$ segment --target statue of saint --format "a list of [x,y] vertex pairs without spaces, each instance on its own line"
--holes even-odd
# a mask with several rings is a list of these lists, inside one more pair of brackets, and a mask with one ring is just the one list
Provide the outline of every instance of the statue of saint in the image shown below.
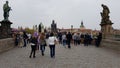
[[106,5],[102,4],[101,6],[103,7],[103,11],[100,13],[102,18],[102,22],[106,22],[109,21],[109,13],[110,13],[109,9]]
[[44,32],[44,26],[41,22],[39,25],[39,32]]
[[39,32],[41,32],[41,22],[39,25]]
[[51,26],[51,30],[54,32],[58,31],[57,30],[56,24],[54,20],[53,19]]
[[101,6],[103,7],[103,12],[101,12],[102,19],[103,18],[109,17],[109,13],[110,13],[109,9],[106,5],[102,4]]
[[9,14],[10,9],[11,11],[11,6],[10,8],[8,4],[9,2],[7,0],[6,2],[3,6],[3,10],[4,12],[3,17],[4,15],[4,20],[8,20]]
[[109,8],[105,5],[103,4],[101,5],[103,8],[103,13],[105,16],[109,16],[110,10],[109,12]]

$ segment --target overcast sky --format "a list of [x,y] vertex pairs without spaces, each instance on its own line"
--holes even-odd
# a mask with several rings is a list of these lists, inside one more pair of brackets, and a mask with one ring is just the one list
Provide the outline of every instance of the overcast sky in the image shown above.
[[[101,21],[101,17],[100,12],[102,12],[102,9],[101,4],[104,4],[108,6],[110,10],[110,19],[114,24],[113,23],[113,28],[118,29],[120,29],[120,0],[7,0],[9,1],[9,5],[12,9],[12,11],[10,11],[10,15],[9,18],[12,23],[13,21],[12,27],[17,28],[19,26],[28,27],[32,28],[33,25],[39,25],[40,22],[42,22],[45,26],[50,27],[51,24],[53,19],[54,19],[57,24],[57,27],[60,28],[70,28],[72,24],[73,26],[73,28],[79,28],[82,20],[84,22],[84,26],[87,28],[91,29],[95,29],[100,30],[100,25],[99,25]],[[6,0],[0,0],[0,20],[3,20],[3,4],[4,4]]]

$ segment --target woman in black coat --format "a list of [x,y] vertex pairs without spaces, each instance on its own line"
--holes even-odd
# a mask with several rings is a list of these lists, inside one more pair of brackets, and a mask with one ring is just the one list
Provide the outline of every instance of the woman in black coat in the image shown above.
[[31,48],[31,52],[29,57],[31,58],[32,54],[34,59],[35,57],[36,50],[37,44],[37,37],[36,36],[32,36],[31,40],[30,41]]

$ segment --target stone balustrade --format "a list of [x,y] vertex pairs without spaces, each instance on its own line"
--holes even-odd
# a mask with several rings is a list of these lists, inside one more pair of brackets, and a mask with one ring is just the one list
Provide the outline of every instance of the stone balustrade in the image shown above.
[[5,39],[0,39],[0,53],[11,49],[14,48],[15,44],[14,46],[14,39],[12,38],[7,38]]

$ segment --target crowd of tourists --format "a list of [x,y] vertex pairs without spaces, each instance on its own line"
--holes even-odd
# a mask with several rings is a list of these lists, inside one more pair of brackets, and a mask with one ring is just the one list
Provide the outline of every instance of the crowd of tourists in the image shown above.
[[55,45],[60,44],[61,44],[66,48],[72,49],[71,48],[71,44],[76,46],[79,45],[84,44],[84,46],[95,45],[97,47],[101,46],[100,45],[100,43],[102,39],[102,34],[101,32],[96,34],[95,36],[87,33],[84,34],[80,33],[76,33],[64,32],[60,32],[56,33],[50,32],[45,33],[43,32],[39,33],[35,32],[33,34],[29,34],[25,32],[19,33],[21,32],[17,33],[13,36],[15,36],[15,45],[19,47],[26,47],[28,43],[31,47],[31,51],[29,57],[30,59],[31,57],[35,58],[36,54],[36,50],[40,50],[41,51],[41,55],[44,56],[45,48],[47,46],[49,46],[50,50],[50,56],[51,58],[55,58]]

